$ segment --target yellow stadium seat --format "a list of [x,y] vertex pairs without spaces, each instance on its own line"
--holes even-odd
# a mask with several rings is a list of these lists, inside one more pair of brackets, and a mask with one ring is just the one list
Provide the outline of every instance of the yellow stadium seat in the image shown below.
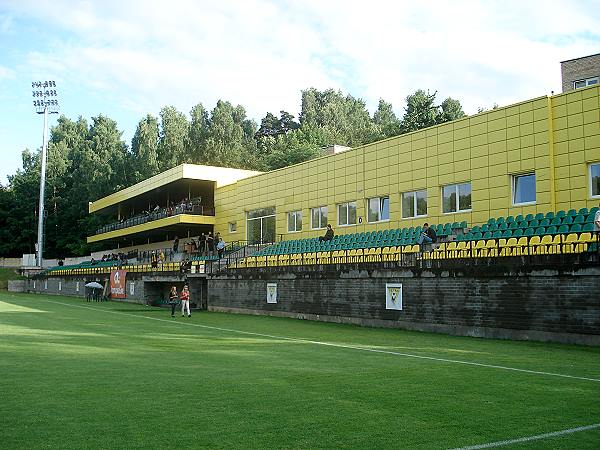
[[484,240],[478,240],[475,245],[474,252],[475,257],[487,257],[486,241]]
[[382,260],[385,262],[391,261],[393,255],[396,250],[396,247],[384,247],[382,250]]
[[333,261],[331,261],[335,264],[343,264],[347,262],[346,251],[347,250],[338,250],[333,252],[333,257],[332,255]]
[[499,253],[498,243],[495,239],[491,239],[486,241],[486,245],[487,255],[489,257],[497,257]]
[[536,235],[537,236],[533,236],[529,239],[529,243],[531,254],[536,255],[540,254],[541,246],[541,237]]
[[291,255],[290,256],[290,265],[295,265],[295,266],[303,264],[302,263],[302,254],[296,253]]
[[574,253],[576,250],[576,245],[578,242],[579,238],[577,234],[576,233],[572,233],[564,237],[562,247],[563,253]]
[[331,252],[327,251],[323,252],[318,252],[316,257],[318,265],[319,264],[330,264],[331,262]]
[[288,254],[281,254],[283,255],[279,255],[279,265],[282,266],[288,266],[290,263],[290,255]]

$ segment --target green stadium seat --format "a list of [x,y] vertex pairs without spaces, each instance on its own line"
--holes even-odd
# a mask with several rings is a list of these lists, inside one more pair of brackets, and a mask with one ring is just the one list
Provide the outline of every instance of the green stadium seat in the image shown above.
[[566,213],[567,217],[575,217],[577,214],[577,210],[573,209],[571,209]]
[[528,214],[526,215],[524,220],[531,222],[533,219],[534,221],[534,215],[532,214]]
[[558,230],[556,226],[550,226],[546,228],[546,234],[558,234]]
[[555,216],[554,212],[548,212],[547,214],[546,212],[545,218],[551,221],[552,220],[556,217]]
[[497,217],[496,223],[499,225],[505,223],[505,221],[504,217],[499,217],[498,219]]
[[[477,225],[475,225],[471,230],[471,232],[474,232],[487,231],[488,229],[487,225],[483,225],[485,226],[481,227]],[[483,227],[485,227],[485,231],[484,229],[483,231]]]
[[461,229],[467,228],[468,224],[467,225],[467,221],[461,221],[463,222],[459,222],[461,223],[459,224]]
[[585,208],[581,208],[578,212],[578,216],[579,215],[587,216],[589,214],[588,209],[584,207]]
[[562,219],[562,224],[565,225],[569,225],[573,223],[573,218],[578,216],[567,216]]
[[505,230],[502,234],[501,238],[507,238],[505,239],[511,238],[513,234],[512,231],[513,230]]
[[522,237],[524,234],[523,230],[521,229],[517,229],[513,231],[512,237]]
[[569,233],[569,226],[567,225],[560,225],[558,228],[558,234],[565,234]]
[[545,227],[537,227],[534,234],[537,235],[542,236],[546,234],[546,230]]
[[502,231],[506,231],[508,228],[508,227],[507,223],[503,222],[498,225],[498,230]]
[[526,229],[530,227],[529,224],[530,223],[526,220],[523,220],[518,223],[518,228],[522,229]]
[[534,228],[528,228],[523,231],[523,236],[532,236],[536,233],[535,232]]
[[499,230],[493,232],[492,237],[494,239],[500,239],[502,236],[503,232]]
[[487,240],[488,239],[492,239],[492,232],[488,231],[489,232],[484,233],[482,237],[482,238]]
[[562,223],[562,219],[558,217],[554,217],[556,218],[551,219],[550,225],[553,226],[560,226]]
[[573,218],[573,223],[577,223],[581,224],[585,223],[585,215],[581,215],[579,214]]
[[490,225],[496,224],[496,219],[494,218],[489,218],[487,224]]
[[585,223],[583,226],[582,231],[585,232],[590,232],[594,231],[594,224],[592,223]]
[[543,213],[537,213],[534,218],[535,220],[542,221],[545,217]]
[[569,229],[569,232],[572,233],[578,233],[582,232],[582,225],[580,224],[572,224]]
[[515,219],[516,222],[522,222],[524,219],[522,215],[520,214],[516,216]]
[[481,231],[484,232],[491,231],[490,228],[491,227],[496,227],[496,225],[494,224],[485,224],[481,226]]
[[510,230],[514,230],[519,228],[519,223],[515,221],[511,222],[510,221],[508,228]]
[[515,222],[515,218],[511,215],[506,218],[506,223],[509,224]]
[[595,215],[596,213],[599,209],[598,207],[594,207],[589,210],[590,215]]
[[472,240],[481,240],[483,235],[481,234],[483,233],[479,232],[477,233],[472,233]]
[[544,218],[544,219],[540,221],[540,226],[546,227],[550,226],[550,220],[546,218]]
[[539,220],[533,219],[529,221],[529,227],[534,228],[536,228],[540,226]]

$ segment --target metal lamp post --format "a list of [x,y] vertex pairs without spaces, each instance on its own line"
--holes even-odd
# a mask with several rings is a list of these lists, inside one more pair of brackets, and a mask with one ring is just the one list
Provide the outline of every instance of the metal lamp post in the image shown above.
[[39,202],[37,244],[37,264],[41,269],[43,261],[44,216],[45,212],[44,206],[45,196],[45,184],[47,155],[48,137],[48,114],[57,113],[59,108],[57,96],[56,85],[55,81],[38,81],[32,82],[33,96],[33,103],[38,114],[44,114],[43,143],[41,158],[40,198]]

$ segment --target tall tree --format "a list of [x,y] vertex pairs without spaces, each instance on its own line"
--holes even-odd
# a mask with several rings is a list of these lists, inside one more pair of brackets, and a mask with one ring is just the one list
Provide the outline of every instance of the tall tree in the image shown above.
[[132,157],[133,163],[132,167],[136,170],[134,176],[136,183],[159,173],[158,155],[159,133],[159,128],[158,119],[149,114],[139,122],[132,140]]
[[200,103],[194,106],[190,112],[191,119],[188,131],[188,136],[186,142],[186,154],[192,163],[203,164],[207,163],[206,148],[206,141],[209,131],[209,124],[208,113],[202,104]]
[[431,94],[420,89],[406,98],[406,104],[405,113],[401,122],[401,132],[405,133],[432,126],[438,123],[439,113],[438,107],[434,104],[436,93]]
[[172,106],[166,106],[160,112],[161,126],[158,149],[158,158],[159,168],[162,172],[186,161],[185,144],[188,133],[188,122],[185,115]]
[[385,102],[383,99],[379,99],[378,107],[373,116],[373,122],[375,125],[375,135],[377,140],[391,137],[400,134],[400,121],[395,114],[390,103]]
[[442,123],[458,119],[466,116],[459,101],[448,97],[442,103],[440,107],[441,109],[441,113],[439,118],[438,123]]

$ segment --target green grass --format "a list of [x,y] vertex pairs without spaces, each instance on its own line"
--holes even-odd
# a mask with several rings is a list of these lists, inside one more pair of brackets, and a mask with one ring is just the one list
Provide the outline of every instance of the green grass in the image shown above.
[[[168,448],[344,448],[421,449],[452,448],[541,434],[600,422],[600,382],[404,356],[399,353],[600,379],[600,348],[540,343],[488,340],[265,317],[231,315],[203,312],[171,319],[167,310],[120,303],[87,303],[79,299],[51,296],[0,293],[0,410],[3,420],[0,436],[0,449],[95,448],[161,449]],[[521,449],[597,449],[600,445],[600,428],[510,447]],[[390,354],[347,348],[352,346],[395,352]],[[270,337],[215,329],[220,328],[274,336]],[[309,341],[337,344],[323,346]]]
[[0,268],[0,289],[7,289],[8,284],[8,280],[16,280],[23,279],[26,278],[17,273],[16,269],[10,268]]

